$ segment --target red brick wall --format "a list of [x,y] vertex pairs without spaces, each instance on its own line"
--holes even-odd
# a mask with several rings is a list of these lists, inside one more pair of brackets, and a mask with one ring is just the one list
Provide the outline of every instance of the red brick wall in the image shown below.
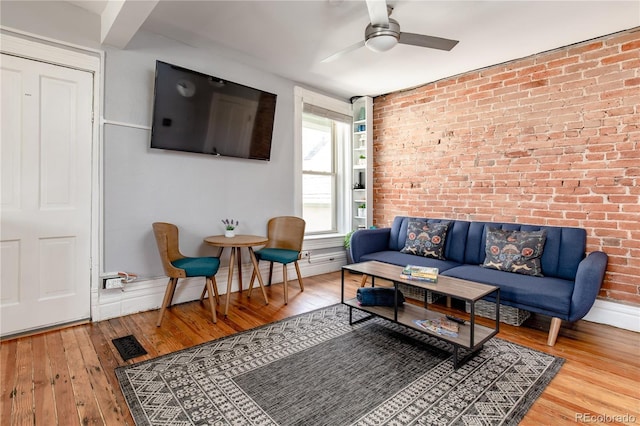
[[389,226],[395,215],[582,227],[588,231],[587,251],[604,250],[610,257],[601,297],[640,305],[640,30],[609,36],[441,80],[421,87],[374,98],[374,222],[378,227]]

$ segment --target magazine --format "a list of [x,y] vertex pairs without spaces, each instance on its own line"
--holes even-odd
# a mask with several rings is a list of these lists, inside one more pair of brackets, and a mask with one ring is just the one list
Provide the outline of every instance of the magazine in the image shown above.
[[422,328],[439,334],[444,335],[451,337],[457,337],[459,330],[459,326],[458,324],[443,317],[435,319],[413,320],[415,324]]
[[417,280],[430,282],[435,283],[437,282],[438,278],[439,269],[434,267],[428,267],[412,265],[408,265],[404,267],[401,273],[401,278],[412,280]]

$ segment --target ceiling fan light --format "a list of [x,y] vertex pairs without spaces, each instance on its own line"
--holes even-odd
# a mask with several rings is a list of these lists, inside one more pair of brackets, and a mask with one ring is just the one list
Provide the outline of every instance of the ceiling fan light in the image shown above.
[[366,47],[373,51],[378,52],[384,52],[389,50],[395,46],[398,42],[398,38],[393,35],[379,35],[369,38],[365,43]]

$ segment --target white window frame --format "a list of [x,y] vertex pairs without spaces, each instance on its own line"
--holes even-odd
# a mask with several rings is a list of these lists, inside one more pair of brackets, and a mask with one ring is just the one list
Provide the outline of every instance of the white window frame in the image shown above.
[[[299,87],[294,87],[294,94],[294,168],[295,177],[294,188],[294,196],[295,208],[298,215],[302,216],[303,201],[302,196],[302,136],[303,104],[307,103],[340,113],[344,115],[352,116],[352,107],[351,103],[324,95]],[[337,146],[335,150],[337,179],[336,190],[336,220],[337,234],[345,234],[350,224],[347,208],[350,194],[348,190],[350,177],[346,169],[349,158],[351,141],[347,140],[343,147]],[[324,236],[337,235],[324,233],[312,235]],[[347,136],[351,137],[350,131]]]
[[[333,210],[331,220],[331,228],[332,229],[312,232],[308,231],[307,234],[310,235],[334,233],[338,231],[337,226],[339,213],[337,208],[340,191],[338,187],[339,177],[339,171],[337,166],[338,162],[338,158],[337,131],[332,119],[331,134],[331,151],[332,155],[330,167],[330,171],[318,171],[302,169],[302,177],[307,176],[314,176],[329,177],[332,182],[332,186],[331,205],[333,206]],[[304,204],[303,206],[303,213],[304,211]]]

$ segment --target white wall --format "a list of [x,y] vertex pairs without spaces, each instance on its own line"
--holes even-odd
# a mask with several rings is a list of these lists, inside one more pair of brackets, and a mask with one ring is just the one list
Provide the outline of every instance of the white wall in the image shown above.
[[0,24],[5,27],[16,29],[48,38],[90,48],[96,49],[100,47],[100,17],[74,5],[61,1],[43,1],[1,0],[0,5]]
[[[294,201],[293,82],[252,68],[225,57],[222,51],[197,49],[151,33],[139,32],[124,50],[100,46],[100,18],[68,3],[51,1],[27,2],[2,1],[1,24],[6,27],[81,46],[104,49],[104,83],[102,117],[105,122],[101,140],[103,160],[102,249],[102,272],[124,270],[136,273],[145,279],[164,275],[151,230],[152,221],[171,221],[179,226],[181,233],[181,249],[185,255],[216,254],[215,250],[202,244],[203,237],[223,232],[221,218],[233,218],[241,222],[239,233],[265,234],[268,217],[297,213]],[[215,157],[197,154],[152,150],[149,146],[152,108],[155,60],[161,60],[278,94],[270,162]]]
[[[185,255],[214,255],[217,251],[203,244],[202,237],[223,233],[222,218],[232,218],[240,221],[239,233],[265,234],[268,217],[297,213],[294,205],[293,110],[293,82],[230,61],[212,51],[202,51],[150,33],[139,33],[125,50],[107,48],[105,64],[104,141],[104,270],[127,270],[148,278],[163,274],[151,228],[153,221],[168,221],[178,224],[181,234],[181,249]],[[156,59],[172,63],[277,94],[276,118],[274,126],[271,162],[215,157],[198,154],[149,149],[150,130],[119,124],[124,123],[145,127],[151,126],[154,76]]]

